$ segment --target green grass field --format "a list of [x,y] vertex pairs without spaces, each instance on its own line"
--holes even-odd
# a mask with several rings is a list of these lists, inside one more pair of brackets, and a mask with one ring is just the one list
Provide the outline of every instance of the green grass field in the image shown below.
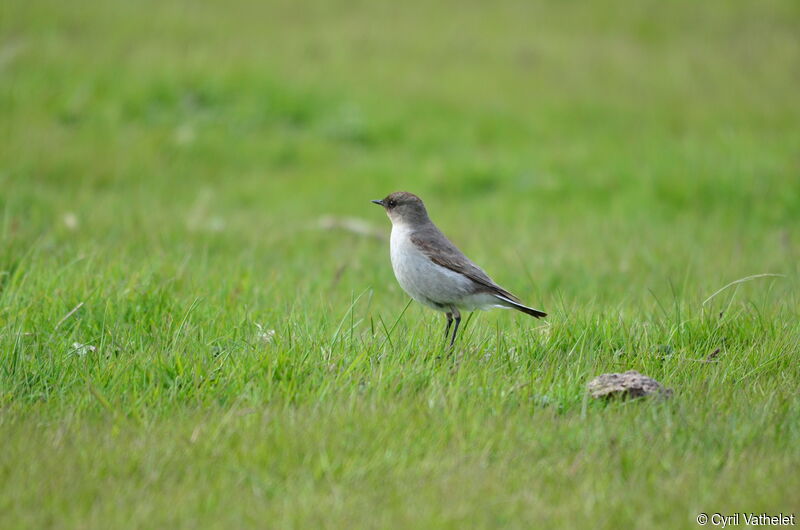
[[[582,528],[695,528],[698,512],[800,513],[800,4],[794,1],[446,2],[75,2],[5,0],[0,8],[0,528]],[[435,222],[497,281],[551,315],[544,321],[504,311],[472,314],[451,358],[442,358],[444,317],[409,301],[393,278],[388,253],[389,222],[371,200],[400,189],[423,196]],[[600,403],[587,398],[586,382],[602,372],[638,369],[674,389],[674,399]],[[708,298],[731,281],[761,273],[779,274],[736,284]],[[364,224],[366,234],[343,227],[351,217]]]

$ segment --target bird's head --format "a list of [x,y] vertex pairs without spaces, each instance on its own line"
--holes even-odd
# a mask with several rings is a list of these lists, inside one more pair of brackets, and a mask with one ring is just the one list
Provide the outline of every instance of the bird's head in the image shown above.
[[371,201],[383,207],[393,224],[415,224],[427,222],[429,219],[426,209],[421,199],[417,196],[408,192],[395,192],[390,194],[383,199]]

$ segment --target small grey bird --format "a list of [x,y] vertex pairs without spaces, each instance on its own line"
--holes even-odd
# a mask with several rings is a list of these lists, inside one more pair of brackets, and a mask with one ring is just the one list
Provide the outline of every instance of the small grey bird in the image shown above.
[[449,337],[449,330],[455,318],[455,325],[450,342],[451,348],[454,343],[461,319],[460,310],[490,309],[495,307],[515,309],[537,318],[545,317],[546,313],[523,305],[517,297],[495,283],[485,272],[466,257],[432,222],[421,199],[412,193],[404,192],[395,192],[380,200],[372,200],[374,204],[382,205],[392,223],[390,246],[392,267],[400,286],[415,300],[429,307],[445,313],[447,320],[445,338]]

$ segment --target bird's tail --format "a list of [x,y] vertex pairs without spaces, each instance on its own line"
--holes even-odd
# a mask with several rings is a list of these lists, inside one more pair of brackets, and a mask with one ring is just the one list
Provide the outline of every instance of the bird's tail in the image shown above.
[[547,316],[547,313],[538,310],[524,305],[516,301],[504,296],[499,295],[495,295],[495,297],[503,302],[507,307],[512,308],[532,316],[536,318],[542,318]]

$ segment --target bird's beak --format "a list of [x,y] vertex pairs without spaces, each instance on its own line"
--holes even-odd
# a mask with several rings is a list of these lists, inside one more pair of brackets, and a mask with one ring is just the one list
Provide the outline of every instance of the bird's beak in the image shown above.
[[375,199],[377,200],[373,200],[370,202],[383,206],[384,204],[383,200]]

